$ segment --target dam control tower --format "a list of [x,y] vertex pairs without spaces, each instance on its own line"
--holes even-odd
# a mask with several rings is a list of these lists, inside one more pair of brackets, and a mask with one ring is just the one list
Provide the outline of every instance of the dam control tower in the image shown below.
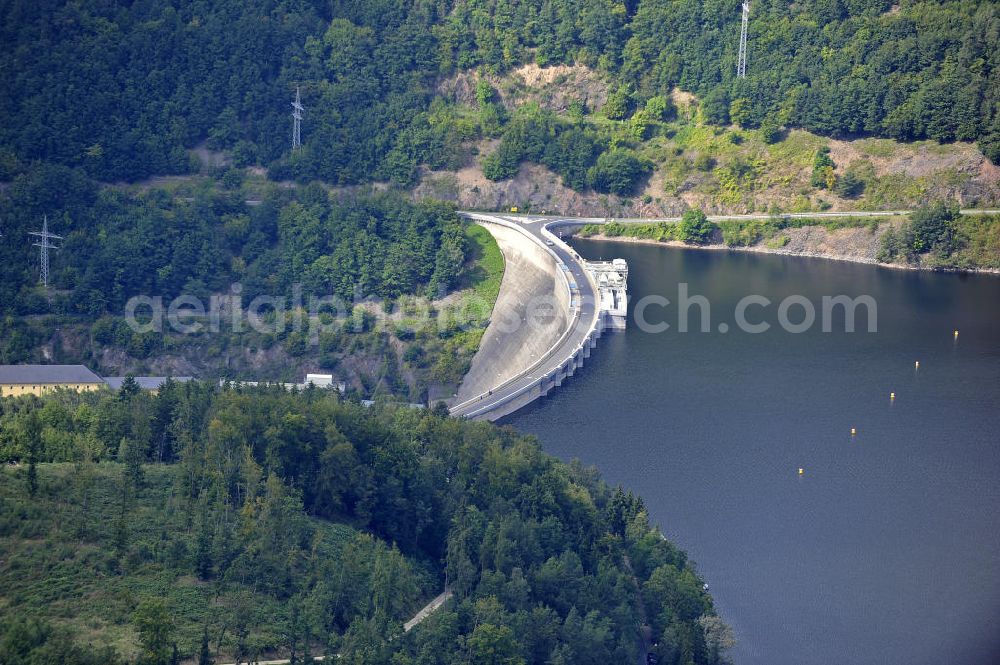
[[604,328],[611,330],[622,330],[626,329],[627,311],[627,286],[628,266],[626,260],[618,258],[611,261],[585,262],[585,266],[598,286],[599,294],[599,306]]

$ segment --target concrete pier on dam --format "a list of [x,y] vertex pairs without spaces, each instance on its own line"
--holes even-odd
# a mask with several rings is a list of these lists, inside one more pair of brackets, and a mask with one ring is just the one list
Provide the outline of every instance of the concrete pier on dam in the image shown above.
[[603,332],[608,329],[624,330],[627,304],[627,265],[621,259],[611,262],[589,263],[549,230],[562,224],[579,224],[577,220],[559,220],[476,213],[461,213],[464,217],[481,224],[494,236],[504,256],[505,270],[498,297],[486,332],[471,367],[450,406],[453,416],[495,420],[511,413],[547,394],[581,366]]

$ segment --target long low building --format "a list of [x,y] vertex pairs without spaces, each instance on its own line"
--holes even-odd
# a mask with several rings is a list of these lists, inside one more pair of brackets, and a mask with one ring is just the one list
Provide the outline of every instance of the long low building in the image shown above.
[[30,394],[39,395],[59,389],[82,391],[91,391],[103,388],[107,385],[102,378],[83,365],[39,365],[26,364],[22,365],[0,365],[0,397],[17,396]]
[[[193,380],[193,377],[185,376],[170,377],[160,376],[133,376],[133,378],[140,389],[146,390],[155,393],[166,383],[168,379],[180,383],[184,383]],[[104,380],[108,387],[115,391],[120,390],[125,381],[129,377],[125,376],[117,377],[105,377]]]
[[289,383],[262,381],[249,381],[225,379],[220,379],[219,384],[220,388],[227,385],[234,387],[280,386],[287,390],[304,390],[312,386],[316,388],[329,389],[334,389],[342,394],[346,392],[346,384],[343,382],[335,382],[333,375],[308,373],[303,383]]
[[[118,391],[127,377],[101,377],[83,365],[56,365],[22,364],[20,365],[0,365],[0,397],[14,397],[29,394],[39,396],[57,389],[81,391],[90,391],[106,388]],[[134,376],[138,388],[155,393],[167,382],[167,377]],[[182,382],[191,381],[193,377],[171,377],[173,381]]]

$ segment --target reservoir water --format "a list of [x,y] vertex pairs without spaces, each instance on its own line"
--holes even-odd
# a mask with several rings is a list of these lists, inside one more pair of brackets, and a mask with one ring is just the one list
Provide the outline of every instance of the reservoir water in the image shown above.
[[[667,297],[672,305],[648,307],[647,319],[671,324],[661,334],[640,331],[630,316],[628,332],[604,336],[587,365],[547,398],[503,421],[539,437],[548,453],[597,466],[608,481],[637,491],[666,535],[687,550],[710,585],[719,612],[734,629],[739,643],[733,654],[736,665],[922,664],[983,665],[1000,662],[1000,278],[911,272],[823,260],[576,240],[573,244],[586,259],[621,257],[628,260],[631,306],[650,293]],[[833,333],[821,332],[822,296],[871,295],[877,303],[877,333],[868,333],[864,315],[856,321],[857,332],[845,333],[843,316],[832,318]],[[678,332],[678,283],[710,301],[711,332]],[[815,303],[818,320],[808,332],[793,334],[778,328],[777,304],[795,293]],[[737,330],[734,313],[738,300],[755,293],[774,304],[748,308],[747,320],[771,322],[771,330],[757,335]],[[690,308],[692,330],[700,328],[698,307]],[[787,317],[799,323],[804,308],[795,305]]]

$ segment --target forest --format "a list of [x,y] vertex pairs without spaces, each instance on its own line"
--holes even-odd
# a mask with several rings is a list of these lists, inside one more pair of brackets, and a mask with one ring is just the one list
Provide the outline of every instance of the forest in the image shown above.
[[[100,181],[136,181],[151,175],[190,172],[194,145],[229,151],[236,166],[262,165],[276,178],[319,179],[334,185],[384,180],[412,183],[419,165],[453,169],[467,156],[465,142],[483,136],[508,136],[506,152],[485,165],[501,178],[519,158],[540,159],[555,166],[570,187],[618,191],[645,166],[604,136],[549,128],[560,139],[559,154],[542,155],[521,141],[525,128],[482,94],[474,113],[441,97],[435,86],[441,77],[462,71],[502,72],[523,64],[582,64],[606,74],[613,90],[607,119],[618,122],[648,111],[648,101],[678,88],[697,94],[707,121],[749,127],[799,127],[831,137],[882,136],[903,140],[975,141],[994,163],[1000,163],[1000,8],[989,0],[907,1],[894,5],[888,0],[818,0],[753,3],[747,78],[735,78],[740,4],[715,0],[362,0],[197,1],[124,3],[7,0],[0,4],[0,88],[0,180],[9,180],[40,160],[77,168]],[[302,150],[290,151],[290,105],[300,87],[305,111]],[[587,100],[580,100],[579,111],[587,114]]]
[[[174,188],[127,189],[102,187],[74,168],[38,163],[17,177],[0,197],[0,218],[7,220],[0,243],[0,363],[46,362],[84,363],[105,374],[146,373],[298,381],[306,371],[330,371],[368,398],[387,391],[410,401],[425,401],[428,385],[457,385],[467,369],[489,317],[503,271],[503,259],[488,233],[460,221],[452,205],[429,200],[415,203],[395,192],[331,193],[317,183],[289,189],[261,182],[258,190],[229,186],[231,168],[216,178],[199,177]],[[39,284],[38,249],[16,239],[39,227],[46,214],[51,232],[64,236],[50,253],[49,290]],[[162,326],[141,329],[125,323],[126,302],[137,296],[160,300]],[[197,333],[168,324],[171,304],[194,300],[203,308]],[[212,327],[212,302],[238,301],[242,317],[223,314]],[[251,309],[263,317],[264,327],[252,325]],[[140,306],[137,322],[152,311]]]
[[455,285],[467,254],[462,226],[452,206],[429,201],[414,204],[395,193],[334,197],[317,184],[293,189],[272,188],[256,205],[247,205],[239,191],[208,183],[191,197],[176,196],[164,188],[134,193],[100,187],[77,170],[41,163],[18,176],[0,201],[0,216],[7,221],[3,233],[19,238],[40,227],[43,215],[48,215],[50,231],[64,237],[53,257],[50,283],[56,293],[50,305],[36,287],[38,280],[37,250],[22,242],[0,244],[0,315],[24,315],[50,312],[98,317],[106,313],[120,313],[127,300],[134,295],[162,296],[166,300],[185,294],[204,298],[240,282],[246,302],[259,295],[289,295],[294,284],[301,284],[305,295],[337,296],[351,303],[358,292],[363,297],[395,298],[403,294],[440,295]]
[[[300,393],[169,382],[154,396],[127,380],[121,391],[0,399],[0,647],[11,663],[46,665],[208,663],[268,655],[308,656],[340,653],[344,662],[410,664],[607,664],[635,662],[639,623],[651,625],[663,664],[722,663],[733,636],[716,615],[693,564],[649,523],[641,498],[603,483],[594,470],[548,458],[535,439],[493,425],[448,419],[444,410],[366,407],[311,388]],[[456,598],[405,636],[401,623],[447,584]],[[47,571],[44,576],[19,574],[26,569]]]

